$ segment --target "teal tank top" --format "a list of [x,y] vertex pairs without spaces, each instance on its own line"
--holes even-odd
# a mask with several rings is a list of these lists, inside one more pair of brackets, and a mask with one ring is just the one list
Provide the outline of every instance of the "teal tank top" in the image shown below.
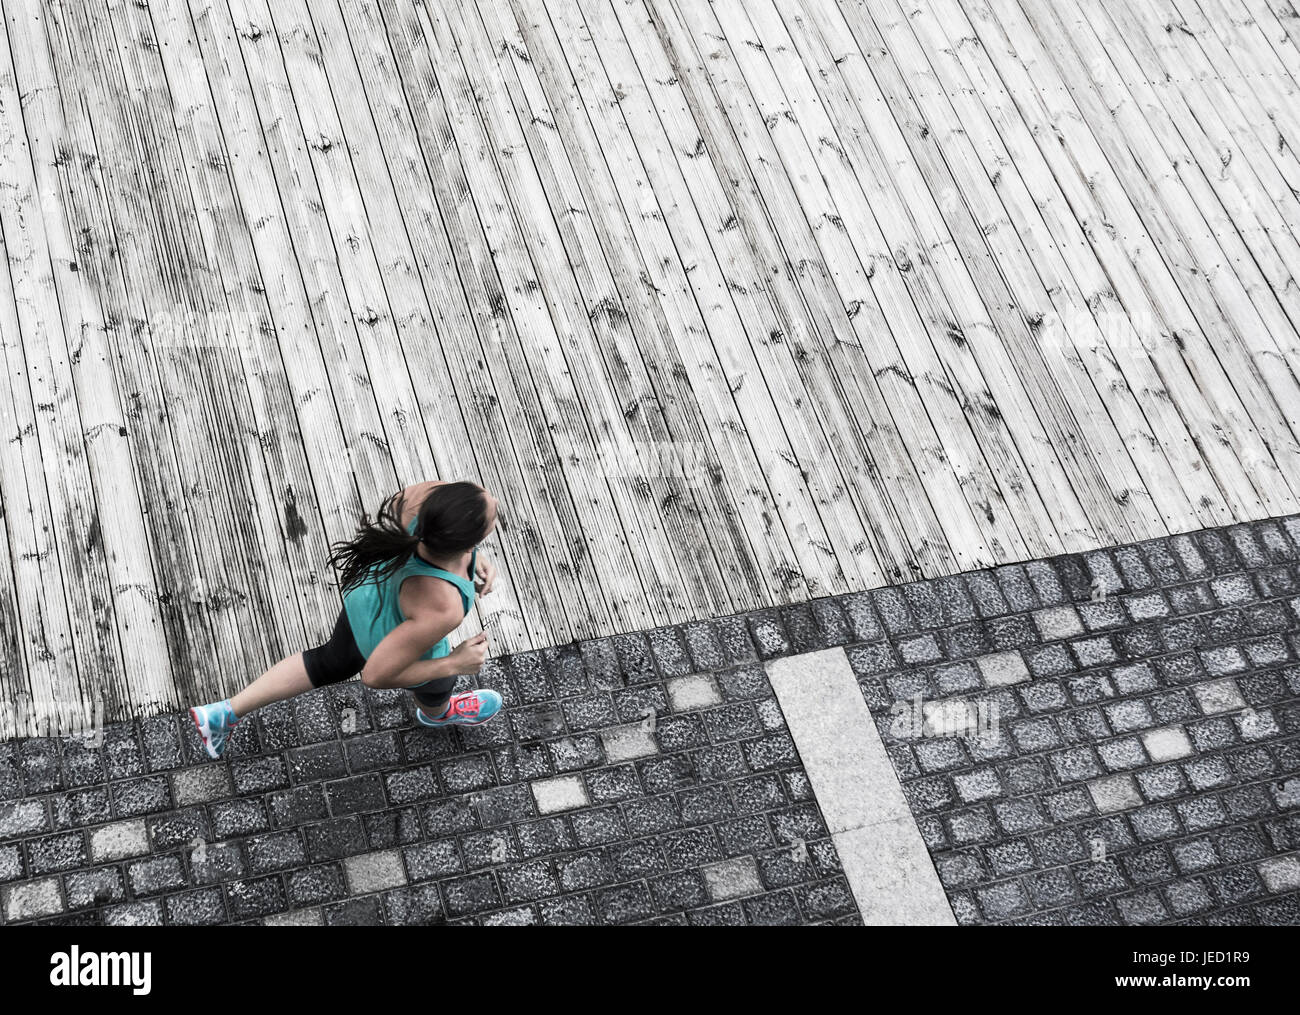
[[[449,581],[459,589],[466,616],[474,602],[476,590],[472,579],[467,575],[458,575],[431,565],[414,554],[388,578],[381,581],[369,577],[343,593],[343,603],[358,649],[367,660],[383,638],[406,619],[399,606],[399,590],[407,578],[419,575],[428,575]],[[444,637],[423,655],[420,659],[438,659],[451,653],[448,639]],[[477,555],[477,546],[471,555],[469,575],[474,573]],[[407,530],[413,533],[416,523],[413,519]]]

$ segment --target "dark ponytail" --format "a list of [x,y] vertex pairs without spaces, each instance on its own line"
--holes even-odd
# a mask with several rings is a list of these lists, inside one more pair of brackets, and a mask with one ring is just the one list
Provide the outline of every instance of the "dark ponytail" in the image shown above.
[[467,550],[477,544],[487,530],[487,500],[481,487],[469,482],[452,482],[433,487],[421,506],[413,535],[402,525],[403,497],[401,491],[384,501],[373,523],[368,515],[363,515],[354,539],[333,544],[329,561],[338,572],[341,589],[348,590],[370,577],[381,582],[397,571],[423,543],[431,555],[444,556]]
[[379,509],[376,520],[372,522],[369,515],[363,515],[353,539],[332,544],[329,561],[339,574],[340,588],[347,590],[362,582],[374,568],[376,578],[386,578],[396,571],[418,547],[419,538],[407,532],[401,521],[403,509],[403,497],[400,491],[383,502]]

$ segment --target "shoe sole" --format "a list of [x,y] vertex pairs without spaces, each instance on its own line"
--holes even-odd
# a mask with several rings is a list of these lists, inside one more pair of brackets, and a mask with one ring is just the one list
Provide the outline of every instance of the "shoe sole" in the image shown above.
[[474,721],[463,721],[431,722],[420,719],[417,714],[417,723],[426,728],[445,728],[455,726],[474,726],[483,724],[495,717],[496,713],[486,718]]
[[[220,760],[223,754],[215,752],[211,744],[210,732],[205,732],[203,725],[200,723],[196,709],[192,708],[189,711],[193,722],[201,738],[205,751],[212,760]],[[233,730],[234,726],[230,728]]]

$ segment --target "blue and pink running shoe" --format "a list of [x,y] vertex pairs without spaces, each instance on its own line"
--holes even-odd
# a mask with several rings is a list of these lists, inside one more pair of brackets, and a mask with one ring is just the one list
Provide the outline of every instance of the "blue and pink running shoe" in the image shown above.
[[226,746],[230,734],[238,722],[229,699],[216,703],[198,706],[188,710],[202,739],[205,750],[212,759],[220,759]]
[[421,708],[417,708],[416,713],[417,720],[421,725],[432,728],[480,724],[490,719],[498,713],[502,706],[502,697],[498,692],[488,689],[480,689],[453,695],[445,712],[436,718],[429,717]]

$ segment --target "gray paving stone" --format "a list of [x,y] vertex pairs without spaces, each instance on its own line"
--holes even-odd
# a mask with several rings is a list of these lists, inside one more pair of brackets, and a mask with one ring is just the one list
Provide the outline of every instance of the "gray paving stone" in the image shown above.
[[0,907],[8,924],[64,912],[64,902],[58,878],[46,878],[0,887]]
[[306,908],[340,900],[346,897],[347,889],[342,868],[337,864],[324,864],[295,870],[286,875],[286,888],[290,903],[296,908]]
[[179,770],[171,774],[174,798],[178,806],[185,806],[204,803],[231,796],[233,792],[230,773],[225,766],[207,764]]
[[962,800],[968,803],[992,799],[1002,795],[1002,786],[996,770],[988,767],[966,773],[962,773],[954,777],[954,784]]
[[125,884],[120,870],[115,867],[109,867],[71,873],[64,877],[65,894],[69,911],[94,907],[101,907],[111,903],[122,902],[125,898]]
[[603,765],[605,761],[602,742],[598,736],[584,734],[572,737],[564,737],[548,742],[546,747],[555,770],[559,772],[566,772]]
[[655,908],[647,886],[644,882],[636,882],[631,884],[599,889],[593,893],[595,906],[603,922],[607,924],[624,924],[647,918],[654,914]]
[[1215,714],[1244,708],[1246,704],[1239,691],[1235,682],[1231,678],[1195,685],[1192,690],[1204,714]]
[[321,909],[314,907],[303,908],[265,917],[263,923],[267,926],[323,926],[323,919]]
[[1004,686],[1019,683],[1030,679],[1029,671],[1022,657],[1016,652],[1001,652],[980,657],[975,661],[984,677],[986,684],[991,687]]
[[220,888],[208,888],[170,896],[163,901],[168,924],[175,926],[198,926],[217,925],[227,922],[228,916],[224,897]]
[[1140,806],[1144,802],[1131,776],[1119,775],[1092,781],[1087,785],[1097,810],[1102,813],[1108,813]]
[[252,837],[244,842],[244,847],[248,854],[250,870],[254,873],[261,874],[292,868],[307,863],[307,859],[301,835],[295,830]]
[[701,868],[708,894],[716,902],[723,902],[762,892],[763,888],[753,856],[738,856],[738,858],[710,864]]
[[176,854],[168,854],[135,861],[125,865],[128,884],[133,894],[139,897],[163,893],[186,885],[186,879],[180,856]]
[[72,832],[28,841],[27,848],[29,867],[33,875],[46,875],[86,865],[87,860],[85,837],[81,832]]
[[113,784],[110,788],[112,808],[116,817],[127,818],[170,810],[177,805],[173,798],[169,777],[165,775],[155,775]]
[[[466,867],[484,867],[515,859],[513,842],[504,835],[485,834],[465,836],[461,841],[465,854],[472,854],[467,858],[463,857],[454,839],[447,839],[413,845],[403,851],[406,869],[412,881],[421,881],[465,872]],[[482,861],[476,862],[475,849],[483,849]]]
[[292,749],[288,753],[290,776],[295,783],[337,778],[347,773],[342,744],[336,740]]
[[1141,767],[1150,761],[1138,737],[1125,737],[1100,743],[1097,748],[1097,753],[1107,771],[1116,772],[1131,770]]

